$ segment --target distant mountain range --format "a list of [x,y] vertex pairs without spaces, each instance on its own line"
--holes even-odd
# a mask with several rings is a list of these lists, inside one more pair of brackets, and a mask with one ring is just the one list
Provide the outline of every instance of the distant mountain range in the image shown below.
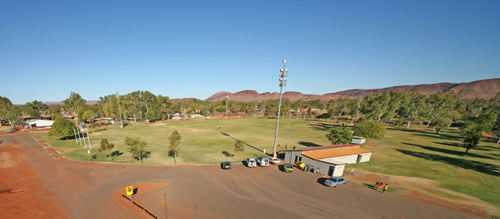
[[[440,83],[432,84],[410,85],[396,86],[378,89],[365,89],[365,96],[374,93],[383,93],[391,90],[398,91],[411,92],[411,90],[415,89],[422,94],[432,94],[437,93],[445,89],[449,89],[458,92],[463,89],[462,101],[468,102],[476,98],[490,99],[500,92],[500,79],[487,79],[464,83]],[[214,102],[224,99],[228,95],[230,100],[241,102],[259,102],[270,99],[279,99],[279,93],[275,92],[272,93],[268,92],[262,93],[252,90],[244,90],[235,93],[227,92],[219,92],[205,99],[209,101]],[[336,99],[342,96],[357,97],[361,95],[362,89],[353,89],[334,93],[329,93],[321,95],[307,94],[291,91],[283,93],[283,98],[294,101],[299,100],[308,101],[318,99],[325,103],[332,99]],[[190,101],[195,98],[183,98],[181,99],[170,99],[173,103]],[[63,102],[43,102],[47,105],[63,105]],[[97,100],[86,101],[90,105],[97,103]]]
[[[415,89],[422,94],[432,94],[437,93],[445,89],[449,89],[458,92],[463,89],[462,101],[468,102],[476,98],[490,99],[500,92],[500,79],[487,79],[464,83],[442,83],[432,84],[410,85],[399,86],[377,89],[365,89],[365,96],[374,93],[383,93],[391,90],[398,91],[410,92]],[[279,99],[279,93],[275,92],[271,93],[267,92],[260,94],[253,90],[246,90],[235,93],[225,92],[219,92],[206,99],[212,102],[223,100],[228,95],[230,100],[241,102],[260,102],[269,99]],[[353,89],[334,93],[329,93],[322,95],[303,94],[299,92],[287,92],[283,93],[283,98],[295,101],[299,100],[310,101],[308,100],[320,99],[325,103],[332,99],[336,99],[342,96],[357,97],[361,96],[362,89]]]

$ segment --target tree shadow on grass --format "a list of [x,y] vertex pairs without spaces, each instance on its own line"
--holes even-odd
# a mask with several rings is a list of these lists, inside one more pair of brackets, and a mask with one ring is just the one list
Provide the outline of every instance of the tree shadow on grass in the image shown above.
[[445,140],[457,140],[457,141],[461,139],[461,137],[454,136],[450,135],[442,134],[444,133],[439,134],[435,134],[430,133],[426,134],[412,134],[416,136],[417,136],[433,138]]
[[232,154],[226,151],[222,151],[222,154],[227,157],[234,157],[234,154]]
[[458,151],[441,148],[432,147],[430,146],[426,146],[410,143],[402,143],[407,145],[420,147],[420,148],[432,151],[444,153],[452,155],[463,156],[473,157],[478,158],[493,159],[495,158],[487,156],[471,153],[465,153],[465,149],[464,147],[464,151]]
[[317,147],[321,146],[321,145],[310,142],[299,141],[298,144],[303,146],[310,147]]
[[400,149],[395,149],[404,154],[419,158],[422,158],[426,160],[440,162],[458,167],[465,169],[468,169],[487,174],[494,176],[500,176],[498,166],[496,165],[463,159],[444,156],[439,155],[413,151]]
[[120,156],[124,154],[118,150],[117,151],[113,151],[111,154],[111,157]]
[[335,127],[341,126],[342,125],[338,125],[331,123],[319,122],[321,123],[310,124],[308,125],[312,125],[312,129],[314,130],[321,131],[328,131],[334,128]]
[[432,142],[434,143],[444,145],[446,146],[459,147],[461,146],[461,144],[457,142]]
[[[263,150],[257,148],[245,142],[240,140],[242,142],[244,144],[258,151],[263,152]],[[222,135],[229,137],[236,140],[238,140],[240,139],[235,138],[231,136],[227,133],[221,132]]]
[[412,133],[430,134],[434,134],[435,133],[430,130],[415,129],[409,128],[401,128],[389,127],[388,129],[400,131]]

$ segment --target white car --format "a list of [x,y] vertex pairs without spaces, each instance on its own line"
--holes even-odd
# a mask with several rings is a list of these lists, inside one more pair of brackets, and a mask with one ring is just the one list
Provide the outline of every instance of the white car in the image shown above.
[[282,161],[281,160],[277,158],[274,158],[270,157],[272,158],[268,158],[270,162],[270,163],[274,164],[278,164]]
[[263,156],[258,158],[256,159],[258,160],[256,160],[259,165],[262,166],[269,166],[269,159],[267,157]]
[[247,166],[248,167],[256,167],[257,165],[256,160],[253,158],[249,158],[246,160]]

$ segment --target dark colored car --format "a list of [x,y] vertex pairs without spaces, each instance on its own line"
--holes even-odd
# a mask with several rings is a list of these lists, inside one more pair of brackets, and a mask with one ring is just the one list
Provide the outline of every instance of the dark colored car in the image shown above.
[[231,163],[228,161],[224,161],[226,162],[221,163],[221,168],[224,169],[231,169]]

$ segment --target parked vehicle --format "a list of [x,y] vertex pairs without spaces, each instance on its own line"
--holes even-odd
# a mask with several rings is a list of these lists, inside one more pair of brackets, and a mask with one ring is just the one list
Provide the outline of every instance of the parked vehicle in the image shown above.
[[231,163],[228,161],[223,161],[225,162],[221,163],[221,168],[224,169],[231,169]]
[[261,166],[269,166],[269,159],[267,157],[263,156],[258,158],[257,157],[256,162]]
[[270,163],[274,164],[278,164],[282,161],[280,159],[276,158],[268,158],[270,162]]
[[347,180],[347,179],[340,177],[332,177],[329,179],[325,180],[324,184],[327,186],[332,187],[337,187],[339,185],[346,184]]
[[284,166],[284,171],[287,172],[293,172],[293,165],[290,163],[285,163]]
[[246,160],[247,166],[248,167],[256,167],[257,165],[257,163],[255,159],[253,158],[249,158]]
[[295,166],[302,170],[304,169],[306,165],[302,162],[301,161],[297,161],[296,163],[295,161]]

